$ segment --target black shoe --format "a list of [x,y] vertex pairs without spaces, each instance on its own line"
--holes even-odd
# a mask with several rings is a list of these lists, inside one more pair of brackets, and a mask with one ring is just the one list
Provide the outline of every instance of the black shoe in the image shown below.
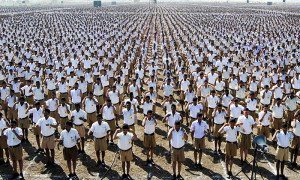
[[218,153],[221,154],[222,154],[222,152],[219,148]]
[[298,165],[296,162],[293,162],[292,165],[295,169]]
[[215,151],[214,149],[214,155],[217,155],[218,154],[216,149]]
[[78,152],[78,154],[82,154],[82,150],[79,149]]
[[83,154],[86,154],[84,150],[81,150],[82,155]]
[[4,160],[0,160],[0,165],[1,165],[5,164]]
[[128,177],[126,176],[128,175],[124,174],[122,175],[122,179],[124,179]]
[[182,179],[181,175],[179,173],[176,178],[178,179]]
[[19,177],[19,173],[14,173],[12,177],[12,179],[18,178]]
[[20,173],[19,176],[24,179],[23,173]]
[[68,177],[68,178],[72,178],[73,176],[73,174],[69,174]]
[[10,161],[8,160],[4,163],[6,164],[10,164]]
[[73,177],[77,177],[77,174],[75,173],[73,173]]
[[176,174],[173,174],[172,178],[173,176],[173,180],[176,180]]
[[201,170],[203,168],[200,162],[198,165],[198,166]]
[[155,165],[154,161],[152,160],[154,159],[150,159],[150,163],[153,165]]
[[229,171],[228,174],[229,176],[233,176],[233,175],[231,171]]
[[114,145],[114,143],[115,142],[111,141],[110,140],[109,145]]
[[100,166],[101,165],[101,161],[97,161],[97,166]]
[[194,168],[198,168],[199,167],[197,163],[194,163]]

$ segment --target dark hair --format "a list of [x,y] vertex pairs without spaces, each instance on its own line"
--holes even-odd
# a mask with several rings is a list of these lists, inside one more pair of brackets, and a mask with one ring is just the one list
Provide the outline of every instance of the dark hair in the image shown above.
[[122,129],[129,129],[129,125],[125,123],[125,125],[124,123]]

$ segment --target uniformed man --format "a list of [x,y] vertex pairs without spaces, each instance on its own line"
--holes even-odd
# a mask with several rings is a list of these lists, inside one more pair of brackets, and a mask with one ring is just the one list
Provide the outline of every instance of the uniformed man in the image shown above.
[[153,111],[152,110],[148,110],[147,115],[143,120],[142,125],[144,128],[144,146],[146,150],[147,158],[146,164],[152,163],[150,164],[154,165],[153,157],[153,153],[155,146],[156,148],[155,132],[155,128],[157,124],[157,123],[153,115]]
[[[110,134],[110,128],[107,122],[103,121],[102,114],[98,114],[97,117],[97,121],[93,123],[88,133],[88,135],[93,135],[94,139],[94,145],[96,153],[97,159],[97,165],[100,166],[100,165],[105,166],[105,159],[104,161],[105,155],[105,151],[107,150],[108,138]],[[100,152],[101,150],[102,161],[100,161]]]
[[[61,132],[60,137],[60,144],[62,144],[64,148],[63,149],[63,154],[64,158],[67,162],[68,170],[69,170],[69,174],[68,176],[69,178],[76,177],[76,163],[78,152],[76,144],[80,147],[80,137],[77,130],[73,128],[72,127],[73,124],[72,121],[67,121],[65,124],[65,129]],[[72,168],[73,165],[73,170]]]
[[[174,179],[179,178],[181,178],[180,171],[181,173],[181,165],[184,160],[185,160],[184,152],[184,148],[185,142],[188,140],[188,136],[185,130],[181,126],[181,121],[179,120],[177,120],[174,125],[175,126],[171,128],[168,133],[168,140],[170,141],[172,149],[172,159],[173,177]],[[178,172],[176,177],[176,175],[176,165],[178,168]]]
[[[289,148],[290,144],[290,140],[294,139],[293,138],[293,136],[292,132],[288,132],[288,126],[285,122],[281,127],[281,130],[277,130],[274,135],[272,140],[275,141],[277,141],[276,160],[277,160],[276,164],[277,178],[282,177],[283,179],[287,179],[286,178],[284,174],[284,165],[286,161],[288,161]],[[279,169],[281,170],[279,175]]]
[[110,99],[106,99],[106,104],[103,105],[100,111],[103,117],[103,120],[107,122],[109,124],[111,132],[110,137],[111,135],[110,144],[113,144],[113,134],[116,129],[118,123],[117,122],[117,116],[118,116],[115,108],[112,104]]
[[298,152],[300,148],[300,110],[299,110],[295,113],[295,117],[294,121],[291,122],[293,129],[294,137],[292,142],[291,151],[291,162],[293,167],[297,167],[297,160]]
[[65,128],[65,125],[68,120],[69,120],[70,110],[70,105],[66,103],[66,98],[64,97],[61,98],[61,103],[58,107],[58,113],[60,120],[59,126],[60,125],[62,130],[66,129]]
[[[122,131],[119,129],[118,128],[114,134],[113,139],[119,139],[118,142],[118,146],[120,150],[120,156],[122,163],[122,167],[123,173],[122,178],[126,178],[131,176],[129,176],[130,166],[130,161],[134,160],[133,159],[132,145],[132,141],[137,140],[137,137],[134,131],[130,129],[129,128],[128,124],[123,124]],[[126,172],[125,169],[125,163],[126,165]]]
[[33,123],[32,129],[35,136],[38,148],[36,152],[37,153],[42,152],[43,150],[40,145],[40,141],[41,131],[40,127],[39,127],[36,125],[39,119],[43,118],[44,116],[44,112],[42,108],[41,107],[40,102],[36,102],[35,105],[35,107],[29,110],[29,116],[32,120],[32,125]]
[[225,147],[226,157],[225,161],[226,165],[226,171],[228,176],[232,176],[232,171],[233,159],[237,154],[238,145],[237,142],[238,133],[240,129],[239,126],[242,125],[241,123],[237,125],[236,124],[236,118],[231,118],[233,119],[230,119],[229,123],[225,123],[219,130],[219,133],[226,133],[226,145]]
[[[23,174],[23,151],[22,147],[21,142],[23,138],[23,133],[21,128],[17,127],[17,122],[14,120],[12,120],[11,123],[11,127],[2,132],[2,136],[3,135],[6,137],[9,150],[10,157],[13,163],[13,169],[14,173],[12,179],[16,178],[20,176],[21,176],[21,179],[24,179]],[[19,174],[17,168],[17,166],[18,168],[17,163],[19,164]]]
[[217,146],[218,148],[218,152],[221,153],[222,153],[221,148],[221,146],[223,135],[219,133],[219,129],[222,127],[225,122],[225,119],[226,113],[225,109],[223,109],[221,104],[218,104],[216,109],[214,111],[212,115],[213,119],[214,130],[213,131],[214,140],[215,148],[215,153],[217,153]]
[[5,136],[2,135],[2,132],[6,130],[9,126],[9,122],[3,118],[3,115],[0,111],[0,165],[4,164],[5,163],[4,158],[3,149],[6,155],[6,163],[9,163],[9,154],[8,150],[7,141],[5,137]]
[[[58,125],[56,121],[57,120],[52,117],[50,117],[50,112],[52,112],[48,109],[45,109],[44,112],[44,117],[38,120],[37,124],[35,125],[41,129],[42,140],[42,144],[41,148],[45,149],[46,153],[47,160],[46,167],[54,165],[55,152],[54,147],[55,149],[55,138],[54,134],[56,129]],[[51,156],[50,154],[51,152]]]
[[84,122],[88,121],[87,120],[87,113],[83,110],[80,108],[80,104],[75,104],[75,110],[71,112],[71,119],[75,127],[75,128],[78,132],[81,139],[81,148],[79,145],[78,150],[79,148],[78,152],[83,154],[85,153],[84,148],[85,129]]
[[98,100],[93,96],[93,92],[88,92],[88,96],[84,98],[83,103],[84,108],[86,113],[87,113],[87,122],[89,126],[90,128],[92,124],[96,121],[97,117],[97,112]]
[[24,139],[22,139],[26,142],[30,142],[28,140],[28,129],[30,125],[27,113],[29,108],[29,105],[26,101],[25,103],[25,99],[22,95],[19,99],[19,102],[15,103],[14,108],[16,110],[18,119],[18,124],[19,126],[22,130],[24,135]]

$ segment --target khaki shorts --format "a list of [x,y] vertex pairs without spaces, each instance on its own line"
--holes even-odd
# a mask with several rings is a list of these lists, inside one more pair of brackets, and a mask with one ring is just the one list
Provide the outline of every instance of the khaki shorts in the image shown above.
[[53,135],[49,137],[43,137],[42,139],[42,143],[41,148],[44,149],[54,149],[55,147],[55,136]]
[[256,112],[254,111],[250,111],[250,113],[249,113],[254,119],[255,121],[257,117],[258,116]]
[[219,130],[223,125],[224,124],[214,124],[213,136],[216,138],[222,138],[223,136],[223,134],[218,132]]
[[68,103],[69,102],[69,98],[68,93],[61,93],[63,94],[60,93],[59,97],[60,101],[62,98],[65,98],[65,102]]
[[19,119],[18,123],[20,128],[24,129],[28,129],[30,127],[30,123],[28,118],[23,118],[25,119]]
[[55,111],[51,111],[50,113],[50,117],[54,118],[57,122],[57,123],[61,123],[58,121],[61,120],[57,118],[59,117],[58,114],[57,110]]
[[60,125],[62,130],[64,130],[66,125],[67,120],[68,122],[68,117],[60,117]]
[[41,128],[37,126],[33,126],[32,129],[35,136],[40,136],[41,134]]
[[25,98],[28,104],[29,103],[31,105],[35,104],[34,103],[33,95],[31,96],[26,96],[26,98]]
[[95,96],[98,101],[99,105],[103,105],[104,104],[104,100],[103,95],[99,96]]
[[237,151],[238,147],[237,142],[235,143],[231,143],[227,142],[225,146],[225,151],[227,156],[236,156],[237,155]]
[[97,116],[96,112],[92,113],[87,113],[87,123],[92,123],[96,122]]
[[280,130],[283,123],[283,122],[282,118],[273,118],[273,128],[276,130]]
[[194,138],[194,142],[193,142],[195,150],[198,150],[206,148],[205,147],[205,137],[204,137],[200,139],[198,138]]
[[286,111],[286,121],[289,122],[293,121],[295,113],[295,111]]
[[277,147],[276,154],[276,160],[281,161],[288,161],[289,149],[289,148],[284,149],[282,148]]
[[294,136],[294,137],[292,141],[291,149],[299,149],[300,147],[300,136]]
[[121,150],[120,151],[120,158],[122,162],[125,162],[126,160],[126,162],[134,160],[133,159],[133,155],[131,147],[130,149],[125,151]]
[[270,130],[269,126],[262,126],[258,127],[258,133],[259,135],[263,135],[267,138],[269,138],[270,134]]
[[17,161],[22,160],[23,156],[23,150],[21,145],[20,145],[16,147],[9,147],[8,150],[9,148],[9,153],[11,158],[13,161]]
[[0,149],[4,149],[8,148],[6,137],[2,136],[0,136]]
[[84,125],[78,126],[74,125],[74,128],[77,130],[80,137],[81,138],[85,137],[85,126]]
[[106,151],[107,149],[107,138],[105,137],[101,138],[94,138],[94,143],[95,151]]
[[243,149],[250,149],[251,147],[251,134],[242,134],[242,132],[239,136],[239,140],[240,148]]
[[68,161],[71,160],[75,161],[77,158],[78,152],[76,144],[74,147],[70,148],[63,148],[63,152],[64,160]]
[[173,161],[183,162],[185,159],[184,153],[184,149],[182,148],[178,149],[172,148],[172,161],[175,162]]
[[214,110],[213,108],[208,108],[207,113],[207,117],[209,118],[209,122],[211,122],[212,118],[213,120],[212,114]]
[[156,147],[156,145],[155,134],[153,133],[152,135],[144,134],[144,140],[143,145],[144,143],[145,148],[152,148]]
[[12,120],[12,119],[17,120],[17,111],[12,108],[10,108],[8,107],[7,115],[7,119]]
[[105,122],[107,122],[111,130],[111,131],[115,131],[116,129],[116,120],[114,119],[112,120],[105,120]]

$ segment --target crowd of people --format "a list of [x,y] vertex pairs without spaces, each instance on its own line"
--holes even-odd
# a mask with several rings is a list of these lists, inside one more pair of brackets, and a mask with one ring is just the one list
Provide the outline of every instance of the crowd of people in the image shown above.
[[[237,156],[238,148],[241,164],[247,163],[247,156],[254,135],[263,135],[270,141],[277,141],[276,162],[277,177],[284,177],[284,163],[290,160],[292,167],[297,167],[297,158],[300,145],[300,50],[299,46],[300,24],[299,17],[271,12],[226,7],[182,6],[168,6],[118,6],[99,9],[80,8],[61,11],[54,13],[35,13],[1,18],[0,51],[0,94],[1,100],[0,129],[0,164],[8,163],[11,158],[14,171],[13,177],[23,177],[23,157],[22,144],[34,143],[37,149],[36,153],[44,153],[47,160],[46,167],[51,167],[55,162],[55,150],[56,144],[62,145],[64,158],[66,160],[70,178],[76,176],[76,162],[78,154],[85,154],[85,144],[87,137],[93,137],[98,166],[104,166],[107,149],[117,141],[123,173],[122,178],[129,177],[130,163],[134,156],[132,149],[135,140],[140,139],[144,142],[146,164],[155,165],[156,129],[157,124],[166,124],[167,139],[172,160],[173,179],[181,179],[181,165],[185,158],[184,145],[192,142],[194,149],[194,165],[201,170],[201,160],[207,137],[213,137],[215,154],[226,153],[226,175],[232,176],[233,157]],[[137,126],[143,126],[143,132],[137,132]],[[224,153],[221,148],[222,142],[226,144]],[[30,135],[34,137],[35,142],[29,142]]]

